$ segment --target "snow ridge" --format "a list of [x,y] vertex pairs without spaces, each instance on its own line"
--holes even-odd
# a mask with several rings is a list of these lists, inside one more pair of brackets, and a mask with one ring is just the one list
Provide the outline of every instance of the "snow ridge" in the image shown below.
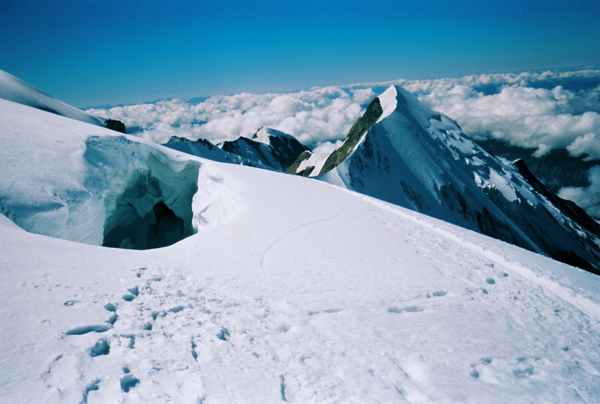
[[98,117],[68,105],[52,97],[38,89],[12,75],[0,70],[0,98],[44,111],[63,116],[98,126],[104,126],[104,120]]

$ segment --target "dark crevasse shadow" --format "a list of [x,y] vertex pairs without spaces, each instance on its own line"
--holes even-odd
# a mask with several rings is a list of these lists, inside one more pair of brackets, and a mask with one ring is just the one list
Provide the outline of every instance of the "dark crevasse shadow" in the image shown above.
[[92,168],[96,184],[88,183],[88,189],[98,188],[100,193],[108,191],[103,198],[106,212],[104,221],[102,245],[108,247],[142,250],[169,246],[195,233],[192,223],[192,200],[198,189],[197,184],[199,162],[169,162],[154,153],[148,146],[117,137],[110,138],[92,138],[87,141],[86,159]]

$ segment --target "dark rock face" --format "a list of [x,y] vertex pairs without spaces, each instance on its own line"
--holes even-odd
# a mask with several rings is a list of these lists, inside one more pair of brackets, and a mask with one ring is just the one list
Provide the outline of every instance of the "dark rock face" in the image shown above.
[[364,134],[372,128],[382,114],[383,112],[379,98],[375,98],[371,103],[361,118],[356,121],[351,128],[342,146],[331,154],[325,163],[320,173],[322,175],[328,172],[332,169],[340,165],[343,161],[347,159]]
[[291,166],[302,153],[310,149],[291,136],[285,137],[270,136],[270,144],[273,154],[282,167],[282,171],[286,171]]
[[561,149],[555,149],[540,158],[533,156],[534,149],[527,149],[510,145],[501,140],[487,139],[485,140],[477,140],[476,143],[489,153],[496,156],[505,158],[510,161],[521,159],[526,164],[528,168],[539,180],[543,184],[553,193],[558,193],[561,188],[569,186],[578,187],[585,187],[589,186],[588,173],[589,169],[596,165],[600,164],[600,160],[593,160],[585,161],[581,158],[570,156],[567,150]]
[[540,181],[536,177],[529,169],[523,160],[517,160],[512,164],[517,168],[519,172],[534,188],[538,192],[543,195],[553,203],[557,207],[561,210],[561,212],[573,220],[578,223],[588,231],[600,237],[600,225],[583,210],[572,201],[565,200],[559,197],[551,191]]
[[122,133],[126,134],[126,128],[123,122],[116,120],[111,119],[107,119],[105,122],[105,128],[113,130]]
[[233,141],[226,141],[216,146],[204,138],[193,141],[185,138],[174,136],[170,138],[169,142],[162,145],[172,149],[215,161],[236,164],[283,172],[287,171],[297,160],[300,155],[310,155],[310,150],[295,138],[282,132],[268,128],[260,128],[252,138],[241,137]]
[[[251,139],[243,137],[241,137],[234,141],[227,141],[223,142],[222,147],[223,151],[238,155],[241,157],[272,168],[278,171],[285,172],[294,164],[300,155],[309,149],[293,137],[282,132],[267,128],[260,128]],[[258,138],[258,133],[265,130],[268,137],[268,142],[265,141],[265,134],[262,134],[262,141],[254,140]]]
[[242,165],[270,170],[273,170],[273,168],[250,159],[241,157],[240,155],[223,150],[209,141],[201,138],[195,141],[190,140],[182,137],[172,136],[169,141],[165,144],[163,146],[182,152],[210,160],[219,162]]
[[302,152],[289,168],[285,171],[288,173],[303,176],[309,176],[314,168],[313,166],[306,167],[304,170],[298,171],[300,164],[304,161],[308,159],[313,155],[309,150]]

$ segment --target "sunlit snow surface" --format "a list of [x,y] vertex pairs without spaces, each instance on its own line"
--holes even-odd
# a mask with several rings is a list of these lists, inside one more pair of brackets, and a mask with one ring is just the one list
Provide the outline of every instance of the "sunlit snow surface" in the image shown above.
[[[199,165],[198,191],[193,200],[197,233],[170,247],[144,251],[110,249],[27,233],[0,215],[0,396],[2,402],[128,403],[139,402],[421,402],[600,402],[600,277],[452,225],[342,189],[309,179],[245,167],[208,162],[143,142],[154,151],[148,153],[176,165],[187,158]],[[35,207],[36,197],[60,197],[60,190],[82,186],[89,167],[81,153],[89,135],[103,137],[111,132],[52,115],[16,106],[10,113],[17,127],[27,120],[43,125],[45,137],[37,141],[1,125],[2,148],[3,196],[12,195],[11,190],[23,190],[25,206]]]

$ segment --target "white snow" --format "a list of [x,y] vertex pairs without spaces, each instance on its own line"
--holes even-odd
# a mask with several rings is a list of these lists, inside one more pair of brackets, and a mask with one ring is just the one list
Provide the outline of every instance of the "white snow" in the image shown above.
[[[106,233],[112,229],[132,224],[150,213],[157,202],[162,201],[184,221],[184,233],[191,234],[212,220],[218,222],[225,220],[224,213],[238,210],[229,189],[236,184],[224,181],[225,174],[212,167],[212,162],[196,158],[131,136],[117,135],[112,131],[50,114],[8,101],[0,100],[0,120],[5,123],[0,136],[0,158],[5,175],[0,184],[0,210],[26,230],[36,233],[100,246]],[[129,244],[131,237],[123,237],[122,243]],[[147,189],[142,196],[139,189]],[[213,192],[206,196],[206,188]],[[201,175],[198,169],[204,165]]]
[[[558,402],[600,402],[600,277],[426,216],[314,180],[246,167],[215,163],[2,100],[0,107],[0,208],[26,217],[27,210],[55,215],[68,223],[71,216],[59,212],[100,195],[103,207],[109,192],[117,192],[117,181],[131,184],[132,173],[155,173],[166,201],[184,191],[179,189],[170,194],[165,186],[197,174],[196,191],[190,206],[198,232],[170,247],[141,251],[101,247],[28,233],[0,214],[0,397],[3,402],[99,403],[170,402],[238,403],[305,402]],[[33,215],[28,223],[48,223],[45,218]],[[89,216],[90,226],[95,227],[98,217]]]
[[262,127],[253,135],[252,139],[258,142],[268,145],[270,145],[270,134],[267,127]]
[[489,180],[494,187],[499,190],[502,194],[509,202],[513,202],[517,200],[517,196],[514,189],[506,178],[498,173],[494,169],[490,168],[490,173]]
[[481,159],[475,156],[474,156],[470,159],[470,163],[476,166],[480,166],[485,165],[485,162]]
[[282,140],[295,139],[294,137],[283,132],[270,128],[262,126],[251,138],[253,140],[262,143],[270,147],[271,143],[270,136],[281,138]]
[[396,87],[392,85],[388,89],[378,96],[383,112],[377,121],[377,123],[388,117],[391,113],[395,111],[397,106],[397,102],[396,98],[398,93],[397,92]]

